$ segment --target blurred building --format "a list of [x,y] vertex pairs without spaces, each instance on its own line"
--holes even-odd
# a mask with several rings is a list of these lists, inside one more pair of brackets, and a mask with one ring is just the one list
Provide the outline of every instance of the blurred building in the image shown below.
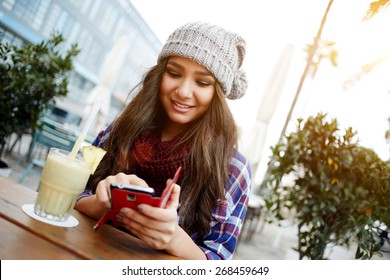
[[[102,80],[102,75],[116,74],[109,84],[110,97],[108,102],[109,110],[108,123],[118,113],[125,103],[130,91],[140,80],[146,69],[154,65],[162,44],[143,19],[129,0],[0,0],[0,42],[14,44],[36,43],[48,39],[53,32],[59,32],[65,37],[64,49],[69,49],[70,45],[76,43],[81,50],[79,54],[74,60],[74,70],[69,80],[68,93],[67,97],[56,100],[56,106],[72,114],[82,117],[87,106],[87,101],[93,91]],[[122,49],[121,57],[114,58],[118,51],[118,43],[125,36],[128,47],[124,50]],[[119,68],[114,71],[105,69],[111,62]],[[110,73],[101,74],[105,71]]]

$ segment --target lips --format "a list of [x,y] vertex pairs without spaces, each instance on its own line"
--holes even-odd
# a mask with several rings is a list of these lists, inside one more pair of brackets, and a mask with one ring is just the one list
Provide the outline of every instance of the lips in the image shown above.
[[175,110],[181,112],[185,113],[190,111],[191,109],[195,107],[196,106],[185,105],[187,104],[180,103],[176,101],[171,100],[172,105]]

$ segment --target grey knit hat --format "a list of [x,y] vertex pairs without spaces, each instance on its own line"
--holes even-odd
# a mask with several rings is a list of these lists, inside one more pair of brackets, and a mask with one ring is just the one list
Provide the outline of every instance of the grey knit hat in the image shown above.
[[239,36],[218,26],[201,22],[188,23],[177,29],[169,36],[158,57],[158,62],[167,57],[172,56],[182,56],[193,60],[208,69],[215,77],[221,85],[225,92],[226,97],[231,100],[240,98],[244,95],[247,88],[247,82],[245,73],[240,69],[245,55],[245,41]]

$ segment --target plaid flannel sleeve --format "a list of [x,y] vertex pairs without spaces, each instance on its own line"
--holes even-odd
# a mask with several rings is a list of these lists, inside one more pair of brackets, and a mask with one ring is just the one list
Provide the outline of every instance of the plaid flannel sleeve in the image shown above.
[[225,200],[219,200],[217,206],[212,212],[213,219],[211,223],[211,229],[209,233],[198,245],[204,252],[208,260],[209,259],[232,259],[236,246],[241,227],[243,223],[246,214],[249,198],[251,182],[251,171],[249,163],[245,157],[237,151],[236,155],[232,159],[230,165],[230,172],[228,184],[225,194]]

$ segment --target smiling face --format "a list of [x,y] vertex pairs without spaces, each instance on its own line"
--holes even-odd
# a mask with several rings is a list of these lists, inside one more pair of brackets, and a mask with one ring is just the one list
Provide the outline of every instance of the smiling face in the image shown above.
[[215,86],[217,81],[207,69],[199,64],[187,58],[177,56],[169,57],[160,87],[160,100],[164,109],[167,114],[168,118],[167,122],[163,128],[162,138],[169,139],[189,128],[194,121],[202,117],[209,108],[216,91]]

